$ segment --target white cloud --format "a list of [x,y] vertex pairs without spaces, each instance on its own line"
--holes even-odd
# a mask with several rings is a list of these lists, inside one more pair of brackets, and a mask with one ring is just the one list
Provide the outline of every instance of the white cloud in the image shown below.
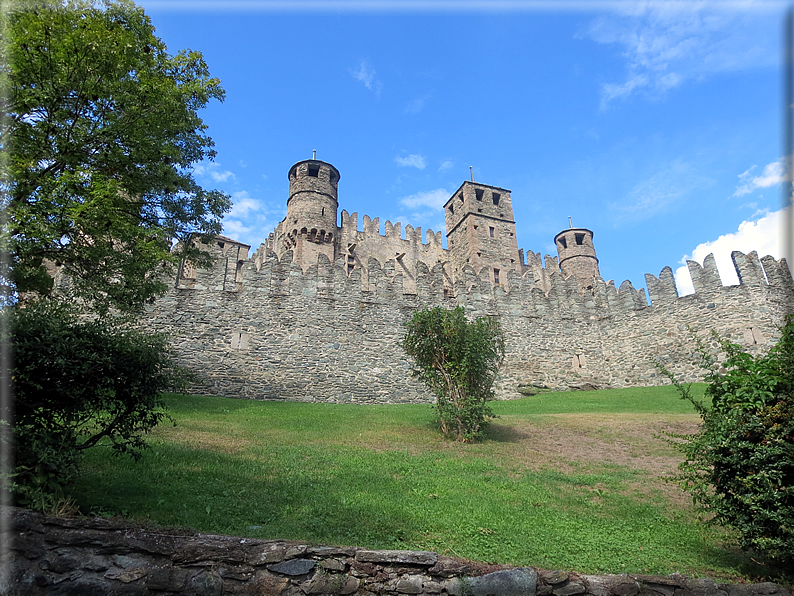
[[617,8],[614,13],[596,18],[579,37],[586,37],[602,44],[614,44],[622,48],[622,54],[625,59],[626,75],[622,83],[608,82],[601,85],[601,108],[605,108],[612,101],[625,98],[640,91],[652,96],[659,96],[689,80],[699,79],[714,73],[774,65],[778,55],[777,36],[779,17],[775,10],[765,10],[757,3],[750,2],[744,3],[670,1],[666,2],[628,2],[611,5]]
[[751,193],[760,188],[766,188],[778,185],[785,181],[786,168],[785,167],[784,158],[780,159],[765,166],[762,173],[758,176],[753,177],[752,172],[758,166],[754,165],[746,171],[738,176],[743,183],[731,196],[740,196]]
[[658,213],[665,211],[684,198],[693,191],[709,187],[715,182],[699,173],[688,163],[676,160],[664,165],[651,177],[636,184],[626,196],[622,202],[609,204],[609,208],[615,213],[617,222],[634,221],[646,219]]
[[248,236],[252,232],[252,228],[243,224],[242,222],[235,220],[224,220],[223,225],[223,234],[236,240],[248,243],[244,238]]
[[395,157],[395,162],[402,166],[411,167],[415,167],[421,170],[425,168],[426,164],[424,156],[417,154],[412,154],[405,157],[401,157],[399,156]]
[[361,59],[357,70],[352,69],[348,70],[353,78],[363,83],[367,89],[374,91],[379,96],[383,87],[382,83],[375,78],[376,72],[367,59]]
[[236,240],[246,243],[255,248],[265,241],[269,233],[273,231],[278,222],[284,218],[285,212],[285,205],[279,201],[274,203],[252,198],[246,190],[232,192],[232,208],[223,221],[223,233]]
[[235,179],[234,175],[231,171],[225,170],[221,170],[219,164],[215,162],[202,162],[193,166],[193,170],[196,175],[200,177],[213,179],[211,180],[216,183],[225,182],[230,179]]
[[636,89],[642,87],[647,87],[649,84],[649,77],[643,74],[631,76],[625,83],[619,84],[603,84],[602,89],[601,108],[605,109],[612,100],[630,95]]
[[409,208],[415,209],[422,206],[434,209],[441,210],[446,202],[450,198],[451,193],[442,188],[430,191],[422,191],[412,195],[400,199],[401,204]]
[[243,218],[247,217],[250,211],[258,211],[261,207],[258,201],[249,196],[245,190],[232,193],[232,197],[233,205],[231,210],[227,216],[231,218]]
[[[700,244],[694,249],[691,255],[685,255],[679,262],[683,265],[675,270],[676,284],[680,295],[695,293],[686,264],[686,260],[693,260],[702,265],[705,257],[713,252],[723,285],[734,285],[740,283],[731,258],[731,252],[737,250],[746,254],[755,250],[759,257],[769,255],[777,259],[783,257],[783,249],[782,234],[784,210],[780,209],[755,221],[743,221],[736,232],[721,235],[718,239]],[[789,207],[788,218],[792,215]]]
[[449,170],[453,168],[454,166],[454,162],[450,160],[446,160],[439,166],[438,171],[439,172],[444,172]]

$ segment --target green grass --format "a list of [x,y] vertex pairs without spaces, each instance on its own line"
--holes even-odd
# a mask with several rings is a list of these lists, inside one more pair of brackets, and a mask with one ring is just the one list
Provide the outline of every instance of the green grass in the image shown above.
[[443,441],[433,423],[433,408],[420,405],[345,405],[247,401],[195,396],[170,396],[167,405],[178,425],[158,427],[149,437],[150,448],[138,463],[96,449],[85,458],[84,474],[72,494],[85,512],[123,516],[167,525],[190,527],[203,532],[388,549],[427,549],[482,561],[574,570],[585,573],[680,573],[732,578],[760,572],[748,558],[723,544],[730,536],[697,523],[686,498],[658,477],[663,469],[672,473],[677,455],[657,434],[661,430],[695,424],[698,418],[670,387],[656,388],[548,394],[492,404],[499,417],[482,443],[465,445]]

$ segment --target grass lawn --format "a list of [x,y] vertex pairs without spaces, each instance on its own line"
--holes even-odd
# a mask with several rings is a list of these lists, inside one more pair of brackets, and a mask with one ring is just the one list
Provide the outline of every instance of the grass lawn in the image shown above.
[[674,471],[680,457],[658,434],[665,431],[692,432],[700,420],[670,387],[548,394],[492,404],[498,416],[482,443],[465,445],[444,441],[432,423],[434,410],[428,405],[344,405],[251,401],[176,395],[166,401],[177,426],[161,425],[147,438],[151,447],[137,464],[100,450],[87,454],[83,476],[72,494],[85,512],[141,519],[165,525],[190,527],[202,532],[384,549],[425,549],[476,560],[591,573],[673,573],[731,579],[763,575],[764,570],[730,545],[730,534],[699,524],[687,496],[661,478]]

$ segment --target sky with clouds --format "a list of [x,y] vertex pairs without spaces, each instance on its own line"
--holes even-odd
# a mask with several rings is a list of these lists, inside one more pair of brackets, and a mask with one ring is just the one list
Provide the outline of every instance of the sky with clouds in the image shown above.
[[785,3],[765,0],[734,2],[699,1],[545,2],[506,0],[498,3],[441,1],[326,2],[143,0],[141,4],[172,53],[188,48],[202,52],[213,76],[220,78],[227,98],[201,113],[216,144],[216,161],[196,165],[195,176],[202,185],[229,193],[235,204],[224,223],[224,234],[258,247],[286,213],[289,167],[313,154],[339,168],[339,208],[381,220],[444,231],[443,203],[468,178],[511,190],[519,248],[555,255],[552,237],[569,224],[592,229],[603,278],[645,286],[644,273],[658,275],[665,265],[674,269],[681,293],[692,292],[685,264],[714,252],[724,283],[737,283],[730,261],[731,250],[783,256],[781,204],[785,171],[781,141],[781,36]]

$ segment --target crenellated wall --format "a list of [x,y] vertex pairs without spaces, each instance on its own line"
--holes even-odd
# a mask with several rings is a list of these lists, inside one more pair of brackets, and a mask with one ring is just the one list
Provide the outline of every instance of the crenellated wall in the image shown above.
[[[227,240],[211,247],[218,262],[211,270],[197,270],[193,279],[181,279],[168,294],[149,307],[144,327],[169,333],[182,361],[199,373],[203,382],[196,392],[244,398],[337,402],[426,402],[433,397],[409,375],[411,366],[398,346],[404,325],[416,308],[462,305],[470,317],[489,315],[499,318],[507,338],[507,357],[496,388],[499,399],[519,398],[518,385],[538,384],[561,389],[588,384],[605,387],[661,384],[651,359],[660,359],[683,380],[698,380],[689,326],[712,347],[711,329],[752,351],[766,350],[776,342],[785,313],[794,312],[794,286],[785,260],[732,253],[741,285],[722,287],[713,257],[707,257],[703,266],[689,262],[696,293],[678,298],[671,268],[665,268],[658,276],[646,275],[650,301],[627,281],[618,288],[597,278],[592,292],[581,293],[575,277],[562,277],[555,258],[546,257],[547,268],[539,267],[541,257],[531,252],[522,274],[508,270],[505,285],[493,285],[489,268],[476,271],[468,264],[451,280],[435,253],[442,248],[439,236],[428,232],[428,243],[421,242],[421,230],[406,229],[406,239],[401,238],[399,225],[386,224],[385,235],[380,235],[377,221],[365,217],[363,231],[357,230],[357,216],[342,212],[342,246],[356,242],[357,267],[349,271],[348,255],[342,254],[333,262],[320,253],[315,264],[302,268],[288,251],[279,258],[263,246],[251,258],[240,259],[247,246]],[[410,269],[400,263],[398,251],[414,254],[416,265]]]
[[[425,243],[422,239],[422,231],[420,227],[414,228],[407,224],[405,228],[405,239],[401,235],[401,223],[392,224],[386,220],[383,236],[380,232],[379,218],[370,219],[368,215],[363,216],[363,229],[358,231],[358,213],[349,214],[344,209],[341,214],[340,241],[339,249],[344,262],[345,271],[351,271],[355,268],[362,269],[362,279],[365,283],[364,290],[369,289],[368,282],[369,260],[375,258],[383,267],[393,262],[394,272],[390,275],[401,274],[405,290],[413,294],[416,287],[415,269],[414,264],[418,261],[430,264],[442,263],[446,261],[445,251],[442,246],[442,233],[427,230]],[[451,279],[447,283],[451,288]]]

